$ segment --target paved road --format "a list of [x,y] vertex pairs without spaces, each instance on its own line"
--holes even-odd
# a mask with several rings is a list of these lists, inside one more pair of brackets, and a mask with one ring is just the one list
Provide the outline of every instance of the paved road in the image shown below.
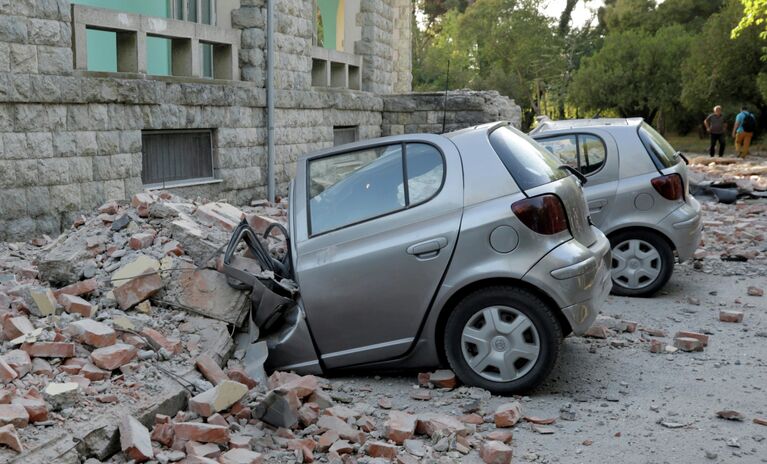
[[[680,265],[662,294],[650,299],[609,298],[602,314],[639,322],[641,326],[666,330],[668,344],[678,329],[710,333],[710,344],[702,353],[651,354],[640,332],[615,336],[629,342],[627,347],[616,348],[607,340],[595,340],[572,337],[566,339],[561,360],[552,377],[538,392],[522,400],[524,414],[542,417],[557,417],[553,435],[541,435],[531,430],[528,424],[518,424],[514,430],[514,462],[603,463],[696,463],[700,462],[741,463],[767,462],[767,427],[752,423],[753,417],[767,417],[767,297],[745,296],[748,285],[767,287],[767,277],[751,278],[715,276],[694,271],[691,265]],[[408,399],[416,381],[414,375],[399,377],[386,376],[379,378],[356,376],[331,379],[335,388],[347,391],[358,400],[374,405],[378,396],[390,396],[395,406],[418,412],[429,410],[461,415],[461,405],[485,392],[463,388],[451,392],[435,391],[431,401],[424,402]],[[718,322],[719,309],[734,309],[746,311],[744,322],[740,324]],[[716,411],[732,409],[746,415],[743,423],[716,418]],[[482,402],[485,415],[506,399],[487,396]],[[575,421],[560,420],[560,409],[569,404],[575,413]],[[476,462],[478,458],[470,454],[460,462]],[[688,297],[698,298],[700,304],[689,303]],[[666,428],[661,421],[680,428]],[[479,430],[492,429],[491,425],[485,424]]]

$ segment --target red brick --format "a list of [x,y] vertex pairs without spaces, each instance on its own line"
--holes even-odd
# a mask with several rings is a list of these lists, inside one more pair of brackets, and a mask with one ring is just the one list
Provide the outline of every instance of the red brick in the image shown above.
[[418,374],[417,379],[418,385],[422,387],[427,387],[429,384],[430,376],[431,374],[427,372],[423,372]]
[[625,332],[632,333],[636,332],[637,328],[638,328],[638,324],[637,322],[629,321],[624,321],[626,325]]
[[744,313],[740,311],[721,310],[719,314],[719,320],[723,322],[738,323],[742,322],[744,315]]
[[199,394],[189,400],[189,409],[194,412],[204,417],[208,417],[217,412],[225,410],[241,399],[248,391],[245,385],[227,379],[209,390]]
[[348,454],[352,453],[354,450],[353,446],[346,440],[338,440],[332,444],[329,450],[329,454],[332,456],[333,452],[339,455]]
[[231,437],[228,445],[230,449],[239,448],[251,449],[250,441],[250,437],[245,435],[236,435]]
[[38,375],[42,375],[51,378],[53,377],[53,369],[48,361],[41,358],[33,358],[32,361],[32,370],[33,374]]
[[203,354],[196,359],[195,364],[197,368],[207,380],[216,385],[228,379],[228,377],[216,362],[208,354]]
[[483,417],[478,414],[469,414],[459,417],[460,421],[464,423],[476,425],[480,425],[484,423],[484,421]]
[[233,230],[239,223],[243,217],[243,213],[235,207],[226,203],[213,202],[205,204],[198,207],[194,214],[199,220],[205,224],[221,228],[228,231]]
[[75,356],[75,343],[61,342],[36,342],[34,343],[26,343],[22,344],[21,349],[27,352],[32,357],[55,358],[69,358]]
[[220,455],[221,453],[220,449],[217,445],[209,443],[205,444],[194,441],[188,441],[185,445],[185,450],[187,455],[190,456],[214,458]]
[[679,349],[686,352],[703,351],[703,343],[699,340],[695,338],[685,337],[676,337],[674,340],[674,346]]
[[137,350],[134,346],[126,344],[120,343],[95,350],[91,354],[91,361],[98,367],[110,371],[116,369],[133,360],[137,354]]
[[458,435],[467,435],[469,430],[460,420],[450,415],[434,413],[425,413],[417,415],[416,428],[416,434],[424,434],[432,437],[439,432],[442,436],[455,434]]
[[584,333],[583,337],[602,339],[606,339],[609,335],[610,331],[607,327],[600,325],[593,325]]
[[652,339],[650,342],[650,352],[658,354],[659,353],[664,353],[665,343],[657,339]]
[[315,403],[308,402],[301,406],[298,411],[298,416],[299,420],[304,427],[308,426],[315,423],[318,419],[320,410],[319,406]]
[[507,464],[511,463],[513,451],[513,449],[507,445],[498,441],[489,441],[484,443],[483,443],[480,449],[480,458],[487,464]]
[[761,288],[753,286],[749,286],[747,290],[747,294],[750,296],[755,296],[760,297],[764,295],[764,290]]
[[92,304],[78,296],[67,294],[61,294],[58,298],[58,302],[63,306],[66,312],[79,314],[85,318],[89,318],[93,316],[95,307]]
[[[246,215],[247,221],[251,227],[255,230],[257,234],[262,235],[266,232],[267,228],[273,224],[280,224],[280,222],[271,218],[264,216],[254,214]],[[272,233],[273,236],[279,234],[279,230],[275,228]]]
[[372,457],[379,458],[385,458],[391,460],[395,458],[397,454],[397,446],[383,442],[377,441],[372,442],[367,442],[367,454]]
[[389,413],[389,417],[384,426],[384,436],[388,439],[398,444],[402,444],[404,440],[412,438],[415,432],[416,424],[416,416],[414,415],[398,411],[393,411]]
[[124,283],[113,290],[114,295],[121,309],[126,310],[130,308],[152,296],[162,289],[163,283],[159,273],[153,267],[148,267],[138,276]]
[[6,390],[0,389],[0,404],[10,404],[11,402],[12,397],[14,396],[14,392],[10,390]]
[[84,365],[88,363],[88,359],[78,358],[70,358],[65,361],[60,367],[60,371],[71,375],[75,375],[79,374],[82,369]]
[[243,369],[237,368],[229,368],[226,372],[228,378],[235,381],[243,384],[247,386],[249,390],[255,388],[258,384],[258,382],[250,377]]
[[87,280],[80,281],[62,288],[54,291],[54,294],[58,300],[61,295],[66,294],[76,296],[80,296],[88,294],[94,292],[98,287],[98,281],[95,277]]
[[134,250],[139,250],[150,247],[153,243],[155,238],[155,234],[148,232],[142,232],[134,234],[130,237],[129,244],[130,248]]
[[238,448],[230,450],[220,455],[218,459],[221,464],[259,464],[263,463],[263,458],[262,454],[251,450]]
[[0,404],[0,426],[11,424],[18,428],[23,428],[27,426],[29,421],[29,414],[24,406],[17,404]]
[[136,208],[138,216],[144,218],[149,217],[151,205],[155,203],[155,199],[153,198],[151,194],[145,192],[141,192],[134,195],[131,200],[131,206]]
[[680,331],[676,333],[675,338],[683,337],[692,338],[698,339],[702,343],[704,347],[708,345],[709,337],[708,335],[703,334],[695,332],[685,331]]
[[458,383],[457,379],[454,373],[450,370],[438,370],[431,374],[429,378],[429,382],[433,385],[438,388],[442,388],[453,389],[457,387]]
[[329,430],[333,430],[337,432],[342,439],[348,440],[362,444],[365,440],[365,434],[362,432],[355,429],[344,421],[336,417],[327,415],[324,415],[319,418],[317,425],[322,431]]
[[336,442],[340,437],[337,431],[332,430],[328,430],[321,435],[320,436],[318,442],[318,449],[323,452],[325,452]]
[[34,327],[27,317],[23,316],[16,317],[10,317],[5,320],[3,326],[3,333],[6,339],[12,340],[21,336],[34,330]]
[[18,373],[1,358],[0,359],[0,382],[7,383],[12,381],[18,377]]
[[0,427],[0,444],[7,446],[15,451],[19,452],[23,452],[23,447],[21,442],[16,432],[15,427],[11,424],[10,424]]
[[117,403],[119,402],[119,398],[114,394],[103,394],[95,397],[98,402],[103,403],[109,404],[113,403]]
[[758,417],[753,419],[753,423],[758,425],[767,426],[767,418],[762,418]]
[[508,430],[496,430],[489,432],[486,436],[487,440],[499,441],[505,444],[508,444],[512,442],[513,436],[512,432]]
[[137,420],[129,415],[124,415],[119,424],[120,440],[121,448],[127,457],[138,462],[144,462],[154,458],[154,452],[151,443],[150,432]]
[[162,250],[164,255],[171,256],[180,256],[184,254],[183,248],[178,241],[172,240],[163,245]]
[[199,423],[187,422],[174,423],[173,429],[176,437],[187,441],[192,440],[203,443],[215,443],[223,445],[227,444],[229,440],[229,428],[223,426]]
[[151,433],[151,440],[159,443],[167,447],[171,446],[174,440],[174,432],[172,423],[156,423]]
[[275,390],[287,392],[293,391],[298,398],[304,398],[310,396],[319,386],[318,379],[312,375],[308,375],[304,376],[301,376],[278,386]]
[[48,420],[48,408],[46,403],[41,394],[36,389],[31,389],[22,397],[14,397],[11,402],[11,404],[19,405],[25,408],[29,417],[29,422],[34,423]]
[[80,342],[99,348],[116,344],[116,333],[112,328],[100,322],[90,319],[84,319],[70,323],[67,330],[74,334]]
[[2,358],[19,376],[19,378],[23,377],[32,370],[32,361],[27,352],[19,349],[14,349],[1,356]]
[[79,373],[79,374],[88,379],[92,381],[100,381],[109,378],[111,374],[109,371],[103,370],[99,368],[91,362],[87,362],[82,368]]
[[182,349],[181,341],[176,339],[170,339],[165,337],[158,331],[149,327],[144,327],[141,332],[141,334],[148,338],[153,346],[158,349],[160,348],[164,348],[171,354],[177,354],[181,353]]
[[500,405],[496,410],[494,416],[495,425],[500,428],[507,427],[513,427],[520,419],[522,415],[521,412],[521,406],[517,401]]
[[216,425],[228,426],[229,425],[225,418],[220,414],[216,413],[211,415],[206,419],[206,423]]
[[293,439],[288,441],[287,448],[291,450],[298,450],[302,452],[303,458],[303,463],[309,463],[314,462],[314,457],[313,452],[316,448],[317,444],[312,438],[307,438],[303,439]]
[[99,213],[114,215],[119,211],[119,206],[116,201],[110,200],[99,207],[98,210]]

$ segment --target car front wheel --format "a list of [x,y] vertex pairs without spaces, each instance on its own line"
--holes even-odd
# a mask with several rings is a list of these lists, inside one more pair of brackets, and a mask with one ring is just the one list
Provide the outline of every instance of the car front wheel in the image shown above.
[[445,348],[448,361],[452,369],[463,383],[484,388],[495,394],[504,395],[526,392],[538,386],[553,369],[559,354],[562,335],[562,330],[551,308],[537,296],[523,289],[511,287],[489,287],[470,294],[459,303],[448,319],[445,329]]
[[622,296],[647,297],[651,296],[663,287],[669,279],[672,273],[674,265],[674,257],[672,249],[663,238],[652,232],[639,230],[621,232],[610,237],[612,252],[612,268],[613,294]]

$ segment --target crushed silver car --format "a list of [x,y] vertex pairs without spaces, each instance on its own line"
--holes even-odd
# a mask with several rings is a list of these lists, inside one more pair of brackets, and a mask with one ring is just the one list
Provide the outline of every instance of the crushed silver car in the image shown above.
[[[234,285],[253,286],[254,321],[270,350],[266,367],[303,373],[318,373],[351,368],[404,369],[450,365],[462,382],[504,395],[529,390],[539,384],[555,366],[563,336],[571,332],[582,334],[590,327],[611,287],[609,241],[590,221],[577,172],[560,167],[559,161],[524,134],[504,123],[493,123],[444,135],[416,134],[375,139],[325,150],[299,159],[290,198],[289,251],[281,260],[270,256],[245,221],[235,230],[224,258],[224,268]],[[248,256],[259,259],[261,273],[237,264]]]
[[530,134],[542,145],[560,158],[561,162],[578,170],[589,179],[584,189],[593,222],[609,237],[612,247],[612,267],[613,293],[626,296],[651,296],[663,287],[672,275],[674,264],[674,253],[681,263],[690,258],[700,243],[702,224],[700,203],[689,194],[688,172],[684,156],[678,152],[657,132],[640,118],[625,119],[608,119],[544,121]]

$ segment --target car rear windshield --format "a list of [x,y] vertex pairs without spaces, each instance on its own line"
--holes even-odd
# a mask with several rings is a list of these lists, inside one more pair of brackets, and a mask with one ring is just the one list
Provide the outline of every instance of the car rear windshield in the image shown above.
[[668,141],[651,126],[643,122],[639,129],[639,136],[653,160],[658,169],[662,169],[674,166],[679,162],[678,152],[670,145]]
[[560,167],[561,161],[530,138],[506,126],[501,126],[490,133],[489,138],[491,145],[519,187],[523,190],[527,190],[567,177],[569,173]]

